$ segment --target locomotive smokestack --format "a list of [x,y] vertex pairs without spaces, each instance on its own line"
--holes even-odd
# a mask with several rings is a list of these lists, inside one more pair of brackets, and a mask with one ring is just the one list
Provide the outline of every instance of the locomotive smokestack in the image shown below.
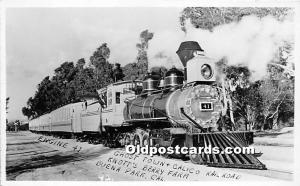
[[187,61],[193,58],[194,56],[194,52],[198,51],[200,52],[204,52],[204,51],[196,41],[185,41],[180,44],[179,48],[176,52],[180,59],[184,67],[184,78],[186,81],[187,77],[187,71],[186,69]]

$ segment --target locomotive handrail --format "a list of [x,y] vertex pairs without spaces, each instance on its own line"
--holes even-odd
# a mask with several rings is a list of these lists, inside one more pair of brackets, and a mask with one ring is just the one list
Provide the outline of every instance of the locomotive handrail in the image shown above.
[[186,114],[182,106],[180,109],[181,113],[185,116],[198,128],[202,131],[204,131],[204,128],[201,126]]
[[[163,89],[152,91],[151,93],[156,93],[163,92],[163,91],[175,88],[182,86],[183,85],[176,85],[172,87],[168,87]],[[128,99],[133,98],[139,97],[142,96],[150,94],[148,93],[150,92],[145,92],[147,93],[143,93],[136,95],[125,98],[124,102],[128,101]]]
[[124,120],[124,121],[129,122],[134,122],[145,121],[149,121],[154,120],[152,121],[161,120],[166,120],[169,118],[167,117],[160,117],[158,118],[149,118],[135,119]]

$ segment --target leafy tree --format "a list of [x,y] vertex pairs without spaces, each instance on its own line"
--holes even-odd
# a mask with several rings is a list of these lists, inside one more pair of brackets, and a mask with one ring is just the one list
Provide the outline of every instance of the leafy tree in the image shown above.
[[259,88],[260,82],[250,82],[251,73],[248,67],[240,65],[235,66],[229,65],[227,60],[228,59],[224,58],[217,62],[218,73],[225,75],[219,80],[221,86],[225,88],[226,98],[224,101],[223,122],[225,122],[224,128],[237,130],[238,129],[249,129],[251,130],[257,127],[257,121],[260,117],[261,100],[261,96],[259,93]]
[[140,70],[138,64],[134,62],[135,63],[130,63],[126,64],[123,68],[124,76],[125,74],[124,80],[135,80],[139,78],[142,79],[139,77],[142,77],[142,74],[140,74],[142,70]]
[[32,110],[30,108],[26,107],[22,107],[22,111],[23,115],[27,117],[29,120],[33,115]]
[[274,17],[280,21],[284,20],[289,15],[293,14],[293,10],[291,8],[279,7],[222,7],[186,7],[182,12],[180,18],[180,22],[181,28],[185,33],[186,29],[186,21],[189,20],[194,27],[212,31],[215,26],[216,26],[233,22],[237,22],[241,20],[245,16],[254,15],[261,18],[269,15]]
[[124,78],[125,80],[129,80],[142,79],[147,72],[148,70],[148,59],[147,52],[149,44],[149,42],[153,37],[154,34],[148,31],[149,30],[145,30],[140,33],[140,43],[138,43],[137,42],[136,47],[138,51],[136,62],[125,65],[123,69],[124,71],[125,76]]
[[84,58],[82,58],[78,60],[76,64],[76,68],[79,70],[83,70],[84,66],[86,63]]
[[[251,129],[271,129],[278,128],[278,117],[283,121],[288,121],[294,117],[294,78],[291,78],[284,73],[285,69],[280,66],[268,66],[268,76],[261,80],[254,82],[249,81],[251,74],[247,66],[228,66],[226,60],[223,59],[217,63],[220,71],[225,74],[224,80],[225,82],[225,87],[230,96],[226,99],[231,99],[233,104],[232,108],[227,107],[231,111],[232,109],[235,121],[242,121],[243,126],[234,123],[236,129],[240,128]],[[279,62],[284,64],[284,61]]]
[[[287,114],[287,113],[293,117],[294,99],[294,80],[286,78],[282,72],[283,70],[277,67],[271,66],[273,67],[269,67],[269,76],[265,78],[262,82],[259,90],[262,97],[262,111],[264,120],[263,121],[263,125],[261,126],[261,130],[268,128],[269,129],[274,129],[278,128],[278,117],[283,113]],[[273,122],[267,122],[270,118]]]
[[[251,130],[255,128],[257,128],[258,121],[260,116],[262,106],[261,101],[261,96],[259,92],[259,89],[260,83],[258,82],[254,83],[251,83],[249,86],[242,88],[239,85],[233,93],[232,91],[232,97],[234,105],[234,114],[236,118],[240,118],[244,121],[244,125],[246,130]],[[236,126],[239,128],[242,126]]]
[[96,50],[90,58],[90,66],[85,67],[86,61],[82,58],[77,61],[75,67],[73,62],[66,62],[62,63],[59,67],[54,70],[54,74],[52,78],[48,76],[43,79],[37,86],[37,89],[34,96],[30,97],[27,102],[27,106],[22,108],[22,113],[29,118],[34,118],[58,108],[64,105],[71,103],[77,102],[88,97],[99,98],[96,90],[105,86],[113,81],[113,74],[112,65],[108,61],[110,51],[105,42]]
[[86,64],[85,60],[82,58],[77,61],[74,71],[76,72],[76,74],[73,79],[73,80],[68,83],[68,89],[69,87],[68,93],[74,100],[72,101],[76,101],[89,97],[93,97],[93,98],[97,97],[96,86],[97,83],[95,77],[96,77],[92,68],[88,67],[84,68],[85,63]]
[[[289,122],[289,120],[294,118],[294,68],[292,60],[293,60],[293,56],[292,52],[294,48],[294,43],[289,42],[285,42],[279,49],[277,55],[269,65],[268,68],[268,73],[266,77],[262,80],[260,89],[260,93],[262,96],[263,112],[263,125],[261,125],[261,130],[266,129],[278,129],[279,119],[285,122]],[[293,125],[293,120],[290,124]]]
[[108,62],[108,59],[110,55],[110,49],[108,48],[106,43],[103,43],[93,54],[90,58],[90,61],[93,66],[94,66],[95,70],[95,77],[97,84],[97,89],[101,88],[113,82],[113,76],[112,78],[113,70],[113,65]]
[[[27,102],[27,107],[23,107],[22,110],[23,114],[29,118],[33,118],[39,116],[43,114],[51,111],[63,105],[76,101],[76,96],[75,90],[73,86],[74,80],[79,70],[75,68],[73,62],[63,62],[59,67],[54,70],[54,75],[51,80],[49,76],[45,77],[37,86],[37,89],[34,96],[29,98]],[[78,68],[82,68],[82,65],[78,65]],[[81,62],[82,64],[82,60],[78,60]]]
[[35,109],[34,106],[34,101],[32,97],[30,97],[27,102],[27,107],[23,107],[22,110],[23,115],[27,116],[28,119],[35,117],[36,114],[33,109]]
[[97,97],[97,91],[96,93],[97,87],[97,83],[96,81],[94,72],[92,68],[88,67],[89,68],[85,68],[78,72],[76,77],[72,85],[74,87],[77,100],[78,99],[80,99],[88,97]]
[[152,33],[147,30],[145,30],[140,33],[140,43],[137,43],[136,46],[138,50],[137,61],[137,65],[139,69],[141,69],[140,75],[141,74],[146,74],[148,70],[148,58],[147,53],[149,42],[153,37],[153,33]]

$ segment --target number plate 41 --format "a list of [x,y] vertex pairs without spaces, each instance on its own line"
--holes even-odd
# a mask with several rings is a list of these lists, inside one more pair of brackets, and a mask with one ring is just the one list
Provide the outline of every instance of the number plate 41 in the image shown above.
[[213,111],[213,106],[212,102],[200,102],[200,111]]

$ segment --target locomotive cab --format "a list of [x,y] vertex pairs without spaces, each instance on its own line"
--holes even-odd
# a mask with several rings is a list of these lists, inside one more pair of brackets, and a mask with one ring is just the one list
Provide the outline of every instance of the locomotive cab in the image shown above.
[[136,90],[140,89],[142,85],[142,81],[119,81],[97,91],[99,95],[100,99],[100,102],[102,102],[101,119],[100,123],[101,123],[103,127],[108,126],[121,126],[124,120],[123,113],[123,109],[126,105],[125,101],[128,99],[134,99],[136,94]]

